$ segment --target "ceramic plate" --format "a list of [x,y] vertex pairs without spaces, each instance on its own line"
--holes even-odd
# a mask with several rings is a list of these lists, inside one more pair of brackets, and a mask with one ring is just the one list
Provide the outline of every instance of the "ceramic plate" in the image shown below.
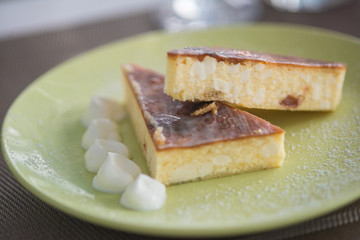
[[[360,41],[348,36],[319,29],[289,25],[256,24],[254,25],[232,26],[175,34],[155,32],[109,44],[81,55],[66,62],[46,73],[28,87],[12,105],[4,121],[2,132],[2,145],[7,164],[19,182],[35,195],[49,204],[69,214],[90,222],[125,231],[164,236],[221,236],[251,233],[282,227],[308,220],[334,210],[360,197]],[[165,73],[167,50],[186,46],[223,46],[334,61],[345,62],[348,67],[341,103],[335,112],[297,112],[248,110],[253,113],[281,127],[286,130],[285,150],[286,158],[283,167],[234,176],[167,187],[168,198],[165,205],[158,211],[138,212],[125,209],[119,205],[120,195],[111,195],[95,191],[90,185],[94,174],[87,172],[84,166],[84,150],[79,146],[85,129],[79,121],[93,94],[104,94],[125,102],[120,65],[126,63],[135,63]],[[127,119],[120,123],[121,134],[134,159],[146,173],[144,160],[134,135],[133,127]]]

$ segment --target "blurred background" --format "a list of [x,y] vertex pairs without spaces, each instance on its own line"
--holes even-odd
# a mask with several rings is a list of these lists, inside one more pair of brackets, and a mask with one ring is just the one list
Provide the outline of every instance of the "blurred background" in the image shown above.
[[7,39],[46,31],[79,26],[94,22],[105,21],[117,18],[126,18],[133,17],[142,18],[146,17],[147,30],[160,29],[165,29],[169,31],[177,31],[202,28],[222,24],[262,21],[297,23],[327,28],[357,36],[360,37],[360,1],[356,0],[121,0],[29,0],[0,0],[0,39]]
[[[0,126],[10,105],[27,86],[45,72],[70,58],[100,45],[146,32],[161,29],[172,32],[205,28],[217,25],[260,22],[292,23],[325,28],[360,38],[360,0],[100,0],[0,0]],[[2,156],[0,154],[0,239],[148,239],[152,239],[107,229],[87,223],[67,215],[49,206],[24,189],[12,176]],[[240,239],[294,239],[298,240],[313,239],[360,239],[360,200],[342,209],[325,216],[293,227],[247,237]]]

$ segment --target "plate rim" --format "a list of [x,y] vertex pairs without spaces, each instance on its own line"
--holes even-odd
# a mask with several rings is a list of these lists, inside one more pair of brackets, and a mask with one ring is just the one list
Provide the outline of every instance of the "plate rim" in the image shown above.
[[[76,55],[54,66],[31,82],[28,86],[24,88],[11,104],[3,120],[1,131],[1,148],[6,164],[17,181],[26,189],[42,201],[51,206],[69,215],[80,219],[87,222],[123,231],[141,234],[147,234],[155,236],[190,237],[227,236],[241,235],[266,231],[271,230],[275,230],[282,227],[286,227],[301,223],[307,220],[311,220],[341,208],[348,204],[352,203],[360,197],[360,192],[354,191],[342,196],[336,201],[331,201],[331,204],[326,204],[320,210],[306,212],[297,218],[291,217],[279,218],[275,221],[261,223],[261,229],[255,226],[244,229],[239,225],[233,225],[225,229],[209,229],[205,225],[202,229],[198,227],[194,228],[187,226],[179,228],[167,227],[158,227],[154,228],[154,225],[142,225],[140,226],[125,222],[115,222],[101,218],[95,218],[90,214],[70,208],[65,204],[55,198],[51,198],[51,193],[45,193],[28,182],[20,170],[10,157],[8,153],[9,151],[4,134],[3,134],[9,120],[9,113],[17,101],[21,101],[22,97],[35,85],[48,75],[67,64],[71,65],[74,61],[79,60],[88,55],[97,51],[101,51],[106,48],[110,48],[114,45],[119,44],[125,44],[130,41],[155,36],[159,37],[169,35],[175,35],[183,33],[170,33],[160,30],[156,30],[116,40],[93,48]],[[327,29],[299,24],[279,23],[258,23],[236,24],[214,27],[200,30],[186,31],[186,33],[208,31],[234,28],[238,29],[259,27],[268,28],[275,28],[283,30],[293,29],[310,32],[313,34],[324,35],[330,37],[352,42],[356,44],[360,45],[360,39],[350,35]]]

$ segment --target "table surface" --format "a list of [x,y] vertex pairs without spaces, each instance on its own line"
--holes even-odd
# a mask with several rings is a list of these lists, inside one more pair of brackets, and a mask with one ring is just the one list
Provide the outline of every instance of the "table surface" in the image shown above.
[[[8,108],[22,90],[41,74],[60,63],[80,53],[108,42],[159,28],[153,23],[153,12],[143,11],[131,16],[109,19],[105,21],[89,23],[82,26],[58,30],[54,30],[27,36],[0,41],[0,122],[1,124]],[[12,176],[7,167],[2,156],[0,158],[0,239],[114,239],[156,239],[148,236],[141,236],[113,230],[87,223],[67,215],[49,206],[38,199],[21,186]],[[360,235],[360,200],[359,200],[337,211],[316,219],[291,227],[253,235],[234,237],[228,239],[294,239],[298,240],[307,239],[358,239]],[[296,14],[280,12],[266,6],[260,21],[297,23],[325,28],[345,33],[353,36],[360,37],[360,1],[353,1],[343,6],[320,14],[300,13]]]

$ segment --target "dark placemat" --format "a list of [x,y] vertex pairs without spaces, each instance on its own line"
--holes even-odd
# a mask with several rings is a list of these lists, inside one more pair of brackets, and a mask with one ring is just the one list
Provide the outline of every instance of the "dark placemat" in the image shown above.
[[300,13],[280,12],[273,9],[266,5],[265,8],[264,14],[262,18],[263,21],[267,21],[284,22],[298,24],[302,24],[325,28],[351,35],[353,36],[360,37],[360,0],[351,0],[345,4],[340,6],[321,13]]
[[[83,26],[38,34],[19,38],[0,41],[0,118],[1,124],[8,108],[20,92],[36,78],[49,69],[73,56],[97,46],[111,41],[155,29],[151,12],[144,12],[136,15],[95,23],[90,23]],[[0,239],[157,239],[159,238],[136,235],[97,226],[74,218],[49,206],[31,194],[17,182],[9,171],[1,155],[0,158]],[[229,238],[230,239],[287,239],[302,235],[336,227],[351,223],[359,224],[360,214],[360,200],[340,210],[320,218],[287,228],[253,235]],[[272,17],[267,14],[264,19],[276,19],[276,15]]]

